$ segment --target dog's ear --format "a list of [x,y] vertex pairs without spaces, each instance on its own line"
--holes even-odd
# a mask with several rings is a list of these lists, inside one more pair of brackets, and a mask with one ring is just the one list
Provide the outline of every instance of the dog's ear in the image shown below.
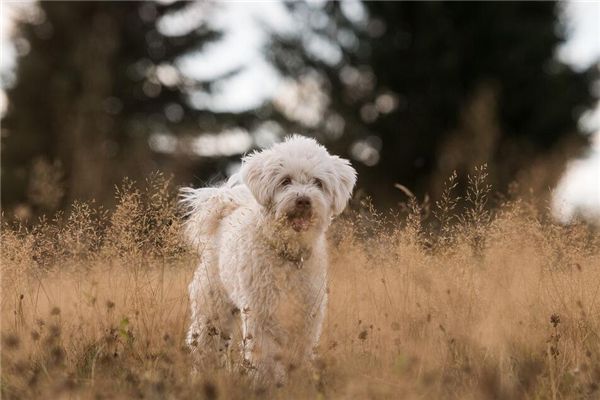
[[339,215],[345,208],[352,194],[353,189],[356,182],[356,172],[348,160],[335,156],[331,156],[334,171],[333,175],[332,200],[332,205],[333,215]]
[[257,151],[244,157],[242,161],[242,165],[240,170],[240,174],[243,182],[249,189],[258,203],[266,208],[270,203],[274,194],[274,181],[279,169],[281,168],[281,162],[275,158],[272,150],[264,150],[262,151]]

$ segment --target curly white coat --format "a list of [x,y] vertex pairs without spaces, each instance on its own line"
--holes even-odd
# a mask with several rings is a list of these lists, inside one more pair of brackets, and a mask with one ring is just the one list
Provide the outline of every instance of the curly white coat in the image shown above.
[[319,339],[327,303],[327,251],[325,233],[333,216],[343,212],[354,186],[357,174],[348,161],[332,155],[314,140],[299,136],[294,136],[265,150],[248,155],[243,159],[241,171],[219,188],[182,189],[182,202],[188,209],[186,236],[201,254],[201,261],[189,287],[191,306],[191,323],[186,341],[192,350],[196,368],[201,368],[208,363],[217,363],[227,359],[214,356],[227,353],[234,333],[240,330],[242,334],[241,346],[246,366],[260,382],[284,382],[288,368],[310,359]]

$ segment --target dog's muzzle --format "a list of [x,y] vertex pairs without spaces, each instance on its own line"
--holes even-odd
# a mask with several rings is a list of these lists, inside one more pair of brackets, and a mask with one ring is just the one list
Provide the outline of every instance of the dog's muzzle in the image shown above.
[[308,197],[304,196],[299,196],[295,201],[294,207],[287,215],[288,220],[293,229],[297,232],[306,231],[310,227],[312,220],[313,215],[311,201]]

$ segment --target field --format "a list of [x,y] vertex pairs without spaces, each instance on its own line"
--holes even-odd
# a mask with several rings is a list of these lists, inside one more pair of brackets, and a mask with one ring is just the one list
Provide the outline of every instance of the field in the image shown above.
[[[335,222],[330,232],[331,263],[329,308],[318,359],[312,368],[291,370],[289,383],[281,388],[258,388],[235,366],[240,360],[232,350],[230,371],[218,368],[193,377],[184,337],[188,323],[187,286],[198,259],[180,242],[180,223],[174,198],[175,188],[158,175],[139,187],[127,182],[117,191],[116,208],[107,211],[93,204],[74,204],[64,213],[25,227],[6,218],[2,230],[2,360],[1,393],[3,399],[57,398],[106,399],[268,398],[537,399],[600,399],[600,234],[586,224],[559,225],[525,198],[495,198],[486,184],[484,170],[471,179],[467,193],[454,193],[455,177],[449,178],[443,198],[435,204],[421,204],[407,192],[407,202],[394,213],[381,215],[365,201],[355,205]],[[494,211],[487,210],[493,196]]]

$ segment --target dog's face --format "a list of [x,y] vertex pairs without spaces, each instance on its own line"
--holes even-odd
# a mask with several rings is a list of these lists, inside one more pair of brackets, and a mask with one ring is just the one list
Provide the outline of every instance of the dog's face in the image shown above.
[[356,173],[347,160],[329,154],[325,148],[312,139],[299,136],[293,136],[269,149],[254,153],[245,157],[240,171],[242,179],[260,205],[264,207],[275,219],[296,232],[303,232],[324,230],[328,225],[331,217],[341,213],[349,200],[356,180]]

